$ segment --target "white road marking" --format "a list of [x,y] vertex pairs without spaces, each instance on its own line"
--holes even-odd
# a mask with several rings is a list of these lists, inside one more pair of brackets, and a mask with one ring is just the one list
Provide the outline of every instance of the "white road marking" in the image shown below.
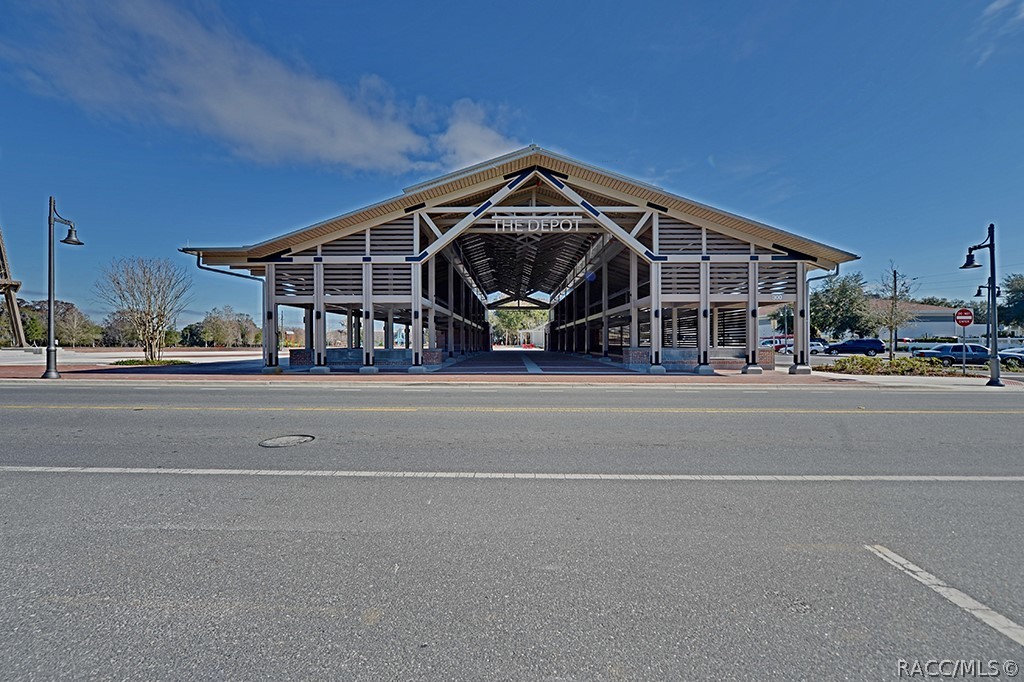
[[226,388],[218,387],[202,387],[198,390],[209,391],[223,391],[227,390]]
[[543,373],[543,371],[533,360],[529,358],[525,354],[521,356],[522,362],[526,368],[528,373]]
[[1005,617],[961,591],[946,584],[945,582],[882,545],[864,545],[865,548],[883,560],[931,589],[955,605],[964,610],[1007,637],[1019,644],[1024,645],[1024,627]]
[[358,392],[364,390],[360,388],[336,388],[333,390],[343,392]]
[[360,471],[340,470],[283,470],[122,467],[88,467],[0,465],[0,473],[80,473],[145,474],[279,476],[359,477],[404,477],[553,478],[569,480],[604,480],[635,481],[639,480],[736,482],[741,481],[772,482],[1011,482],[1024,483],[1024,475],[989,476],[983,475],[785,475],[729,474],[560,473],[520,472],[509,473],[487,472]]
[[428,388],[424,389],[412,389],[406,388],[408,389],[403,389],[404,392],[430,392],[431,389]]

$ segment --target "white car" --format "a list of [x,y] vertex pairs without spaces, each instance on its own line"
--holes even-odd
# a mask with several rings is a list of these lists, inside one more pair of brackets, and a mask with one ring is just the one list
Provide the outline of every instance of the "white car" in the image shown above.
[[[825,346],[819,342],[813,341],[809,343],[809,351],[811,355],[814,355],[825,351]],[[793,346],[790,344],[781,349],[779,352],[787,354],[793,354]]]

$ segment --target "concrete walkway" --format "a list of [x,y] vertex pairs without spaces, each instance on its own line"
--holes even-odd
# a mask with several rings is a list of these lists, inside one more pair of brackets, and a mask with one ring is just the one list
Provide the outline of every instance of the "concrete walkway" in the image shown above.
[[[193,364],[155,367],[117,366],[108,364],[131,355],[120,350],[78,351],[60,349],[57,367],[65,380],[189,382],[267,382],[388,384],[401,385],[421,383],[566,384],[605,384],[659,386],[747,386],[784,388],[817,385],[922,390],[999,392],[1024,390],[1024,381],[1020,376],[1004,375],[1005,388],[986,387],[987,375],[942,377],[858,376],[816,371],[810,375],[791,376],[785,367],[759,375],[744,375],[736,370],[720,370],[711,376],[680,373],[661,375],[643,374],[626,370],[619,365],[581,356],[541,351],[498,351],[476,355],[432,373],[412,375],[404,371],[384,372],[374,375],[360,375],[353,371],[314,375],[299,370],[264,376],[261,354],[251,351],[230,351],[200,350],[168,353],[165,357],[190,360]],[[0,354],[0,380],[38,380],[45,365],[45,355],[5,349]]]

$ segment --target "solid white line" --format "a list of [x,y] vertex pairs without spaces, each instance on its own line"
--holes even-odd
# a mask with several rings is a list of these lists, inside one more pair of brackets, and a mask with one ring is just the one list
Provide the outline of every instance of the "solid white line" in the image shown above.
[[949,601],[977,618],[1002,634],[1019,644],[1024,645],[1024,627],[1005,617],[961,591],[948,585],[942,580],[881,545],[864,545],[865,548],[883,560],[931,589]]
[[142,474],[275,476],[386,477],[559,478],[569,480],[589,480],[593,479],[629,481],[641,480],[734,482],[739,481],[778,482],[1024,482],[1024,476],[944,475],[931,476],[917,475],[785,475],[725,474],[668,474],[542,473],[522,472],[508,473],[486,472],[360,471],[328,470],[275,470],[121,467],[89,467],[0,465],[0,473],[83,473]]

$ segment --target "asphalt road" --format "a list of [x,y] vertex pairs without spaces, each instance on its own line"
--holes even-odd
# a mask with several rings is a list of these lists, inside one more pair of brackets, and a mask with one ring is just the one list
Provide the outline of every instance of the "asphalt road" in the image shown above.
[[[89,678],[201,679],[815,679],[896,679],[901,661],[958,660],[1024,663],[1024,646],[869,551],[864,545],[882,545],[1015,623],[1024,623],[1024,480],[1024,459],[1020,454],[1024,393],[1012,391],[958,393],[868,388],[779,388],[480,386],[88,385],[0,384],[0,464],[53,470],[0,470],[0,675],[5,679]],[[750,480],[750,476],[806,475],[898,476],[893,480]],[[289,448],[259,448],[260,440],[290,434],[312,434],[313,442]],[[548,478],[473,478],[472,474],[548,474]],[[708,480],[661,480],[662,474],[708,474]],[[111,467],[107,473],[65,470],[60,467]],[[562,474],[603,474],[607,479],[562,478]],[[237,469],[225,476],[196,469]]]

